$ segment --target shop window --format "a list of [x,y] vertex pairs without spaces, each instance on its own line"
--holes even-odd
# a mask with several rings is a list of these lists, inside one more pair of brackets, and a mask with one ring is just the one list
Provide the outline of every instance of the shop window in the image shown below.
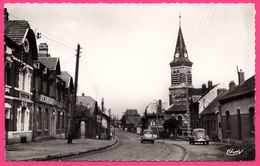
[[37,129],[41,130],[42,128],[42,111],[40,106],[38,109],[37,123]]
[[57,129],[60,129],[60,111],[58,111],[57,120],[57,125],[56,123]]
[[49,129],[49,125],[50,119],[49,111],[47,108],[45,111],[45,129]]
[[20,131],[24,131],[25,129],[25,116],[26,108],[24,107],[22,107],[21,114],[20,113],[20,118],[21,124]]
[[65,120],[63,112],[61,112],[61,121],[62,119],[61,126],[62,124],[61,128],[64,129],[64,126]]
[[7,85],[11,85],[11,63],[10,62],[6,62],[5,69],[5,84]]

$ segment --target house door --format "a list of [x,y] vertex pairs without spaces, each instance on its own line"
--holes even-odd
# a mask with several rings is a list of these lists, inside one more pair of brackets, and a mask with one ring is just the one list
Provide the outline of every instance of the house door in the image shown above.
[[237,123],[238,127],[237,125],[238,129],[238,139],[241,140],[242,138],[242,134],[241,121],[241,116],[239,108],[237,111],[237,116],[238,120],[237,118]]
[[55,127],[56,129],[55,120],[55,111],[53,110],[50,116],[51,116],[50,125],[50,135],[53,136],[55,135]]
[[81,121],[80,126],[80,138],[85,138],[86,126],[86,125],[85,121]]
[[221,140],[222,140],[222,136],[221,123],[221,116],[219,112],[217,115],[217,125],[216,123],[217,127],[218,131],[217,130],[218,135],[218,139]]
[[210,120],[207,120],[207,127],[206,131],[207,129],[207,133],[210,137],[210,128],[211,130],[210,125]]

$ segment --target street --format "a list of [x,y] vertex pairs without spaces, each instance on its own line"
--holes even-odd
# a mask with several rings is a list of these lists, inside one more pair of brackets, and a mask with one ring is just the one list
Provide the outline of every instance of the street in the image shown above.
[[219,160],[223,160],[223,155],[224,155],[222,151],[218,150],[221,144],[217,143],[212,143],[209,145],[189,145],[187,141],[179,140],[175,141],[169,140],[156,140],[154,144],[148,143],[140,144],[140,136],[135,135],[135,134],[124,131],[117,130],[117,136],[119,140],[119,143],[111,148],[100,151],[89,153],[79,155],[75,156],[58,159],[58,160],[63,161],[189,161],[194,160],[198,161],[205,160],[210,161]]

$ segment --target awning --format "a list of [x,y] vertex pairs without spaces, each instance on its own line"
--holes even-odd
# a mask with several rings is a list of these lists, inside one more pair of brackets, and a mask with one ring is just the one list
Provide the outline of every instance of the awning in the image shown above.
[[12,108],[10,104],[9,103],[5,103],[5,108],[11,109]]

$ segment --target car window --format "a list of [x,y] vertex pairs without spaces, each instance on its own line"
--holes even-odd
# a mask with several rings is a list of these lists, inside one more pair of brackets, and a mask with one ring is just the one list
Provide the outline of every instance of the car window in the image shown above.
[[196,132],[195,130],[193,134],[197,136],[204,136],[206,134],[204,130],[196,130]]
[[152,132],[150,131],[144,131],[144,134],[152,134]]

